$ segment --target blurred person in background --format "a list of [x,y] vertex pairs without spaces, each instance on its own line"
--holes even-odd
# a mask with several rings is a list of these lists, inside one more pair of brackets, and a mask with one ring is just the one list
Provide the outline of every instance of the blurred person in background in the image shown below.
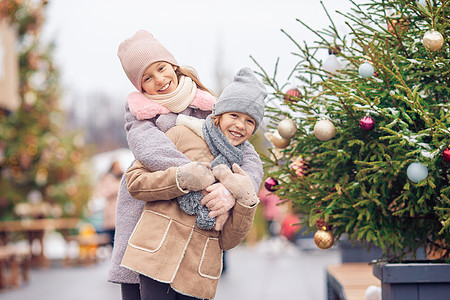
[[103,233],[110,235],[110,244],[113,248],[114,241],[115,229],[116,213],[117,197],[121,179],[123,174],[119,161],[115,160],[112,163],[109,169],[100,179],[97,187],[99,195],[105,199],[105,204],[103,210]]
[[262,215],[266,222],[269,235],[269,239],[274,238],[279,236],[280,230],[280,221],[279,223],[280,215],[280,209],[278,205],[280,201],[279,197],[268,190],[267,190],[264,185],[260,189],[258,194],[262,207]]

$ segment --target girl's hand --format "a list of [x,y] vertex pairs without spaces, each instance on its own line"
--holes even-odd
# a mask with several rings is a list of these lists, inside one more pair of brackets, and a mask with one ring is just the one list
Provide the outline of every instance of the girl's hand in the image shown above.
[[222,183],[216,183],[207,187],[203,192],[204,196],[202,200],[201,199],[201,204],[206,206],[210,211],[209,216],[212,218],[216,217],[230,210],[235,204],[235,199]]

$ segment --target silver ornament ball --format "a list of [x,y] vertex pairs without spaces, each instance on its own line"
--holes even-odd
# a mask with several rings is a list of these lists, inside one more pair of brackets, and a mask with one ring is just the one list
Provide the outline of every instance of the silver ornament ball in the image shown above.
[[321,140],[322,141],[327,141],[331,139],[334,136],[335,132],[335,128],[332,122],[328,120],[320,120],[315,124],[314,129],[314,133],[317,139]]
[[361,64],[358,70],[359,73],[362,78],[368,78],[372,76],[373,76],[374,72],[374,67],[368,62],[363,62],[365,63]]
[[422,42],[423,44],[428,50],[433,51],[437,51],[441,49],[444,43],[444,38],[440,32],[433,30],[428,30],[424,35]]
[[280,136],[286,139],[290,139],[295,136],[295,135],[297,131],[297,126],[295,122],[291,119],[284,119],[278,124],[277,129]]
[[407,176],[412,182],[417,183],[425,179],[428,175],[428,170],[426,166],[419,162],[414,162],[409,165],[407,169]]
[[290,145],[290,139],[286,139],[280,136],[281,135],[277,132],[273,133],[275,134],[271,134],[269,139],[276,148],[283,149]]

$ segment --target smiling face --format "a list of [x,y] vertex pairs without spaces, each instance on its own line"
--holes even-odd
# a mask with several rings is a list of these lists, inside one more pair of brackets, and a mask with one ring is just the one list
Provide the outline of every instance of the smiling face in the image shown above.
[[177,67],[170,64],[166,62],[160,61],[152,64],[146,69],[142,77],[142,89],[147,93],[151,95],[166,94],[173,92],[177,88],[178,84],[178,79],[175,71]]
[[236,146],[242,143],[250,138],[254,131],[256,124],[255,120],[253,118],[246,114],[238,112],[228,112],[222,114],[220,118],[219,125],[220,128],[229,142],[234,146]]

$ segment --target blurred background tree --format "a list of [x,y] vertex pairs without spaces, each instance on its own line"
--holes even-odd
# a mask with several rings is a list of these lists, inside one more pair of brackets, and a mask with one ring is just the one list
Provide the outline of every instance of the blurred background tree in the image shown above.
[[19,62],[19,79],[18,88],[19,104],[16,110],[6,106],[1,107],[0,126],[0,219],[10,219],[21,217],[81,217],[92,190],[91,171],[87,161],[90,155],[89,147],[85,145],[83,135],[79,132],[68,132],[65,128],[65,116],[60,107],[59,99],[61,94],[58,69],[53,64],[52,55],[55,45],[51,43],[43,43],[40,39],[40,33],[44,20],[44,14],[47,1],[1,0],[0,5],[0,20],[7,23],[16,35],[16,42],[12,48],[16,49]]
[[[450,258],[450,188],[449,184],[450,142],[450,58],[449,36],[450,32],[450,1],[446,0],[370,0],[354,2],[350,0],[354,7],[348,14],[338,13],[345,17],[349,32],[345,34],[339,32],[325,7],[324,12],[330,20],[330,27],[317,30],[298,20],[302,27],[314,32],[318,39],[313,45],[299,43],[287,32],[282,31],[299,49],[294,54],[298,59],[288,80],[295,79],[295,86],[277,78],[277,62],[272,76],[254,59],[260,69],[259,73],[272,92],[267,111],[272,122],[266,135],[273,145],[270,155],[264,158],[269,179],[275,183],[270,186],[281,198],[292,202],[304,215],[303,224],[315,232],[315,242],[320,248],[327,249],[344,236],[353,241],[361,241],[365,246],[374,245],[381,248],[386,259],[392,261],[401,261],[410,256],[414,257],[419,249],[430,252],[437,251],[439,257]],[[323,52],[329,52],[326,59],[319,58]]]

